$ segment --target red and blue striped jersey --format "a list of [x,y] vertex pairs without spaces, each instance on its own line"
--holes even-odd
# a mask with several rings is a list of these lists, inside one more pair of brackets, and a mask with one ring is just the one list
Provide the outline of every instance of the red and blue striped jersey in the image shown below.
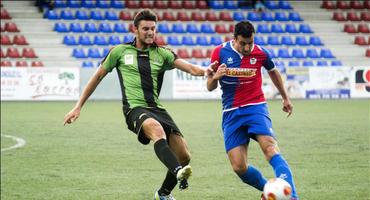
[[235,50],[232,45],[232,41],[228,41],[216,47],[213,51],[211,57],[211,62],[218,61],[219,65],[223,63],[227,65],[227,75],[222,77],[219,81],[220,85],[221,85],[223,110],[226,111],[249,105],[261,104],[266,102],[262,88],[262,67],[269,71],[275,69],[275,66],[268,53],[267,50],[254,43],[250,56],[244,56]]

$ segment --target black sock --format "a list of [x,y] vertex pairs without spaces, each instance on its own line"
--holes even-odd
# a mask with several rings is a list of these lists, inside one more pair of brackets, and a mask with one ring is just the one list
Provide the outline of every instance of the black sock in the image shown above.
[[168,169],[172,174],[176,176],[178,170],[179,170],[182,168],[176,157],[172,151],[169,147],[166,140],[165,139],[161,139],[154,143],[154,149],[157,156],[161,161]]
[[162,184],[161,188],[158,191],[159,194],[162,195],[169,195],[176,185],[177,184],[177,180],[176,176],[175,176],[169,171],[168,170],[165,179]]

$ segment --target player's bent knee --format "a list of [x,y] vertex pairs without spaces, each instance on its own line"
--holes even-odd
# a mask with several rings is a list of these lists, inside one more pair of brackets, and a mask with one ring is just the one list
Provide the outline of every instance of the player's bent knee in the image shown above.
[[236,174],[241,175],[245,173],[247,169],[247,165],[242,163],[238,164],[233,164],[232,166],[233,170]]
[[143,129],[147,137],[148,137],[154,141],[155,141],[161,138],[166,138],[165,132],[164,132],[163,128],[159,122],[151,118],[147,119],[143,122]]
[[267,146],[266,147],[263,151],[267,161],[269,161],[275,154],[279,153],[279,151],[278,147],[276,143],[272,144],[271,144]]

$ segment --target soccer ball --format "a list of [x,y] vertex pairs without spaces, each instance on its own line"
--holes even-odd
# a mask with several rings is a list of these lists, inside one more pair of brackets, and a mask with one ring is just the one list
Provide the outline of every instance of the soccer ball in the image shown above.
[[290,200],[292,191],[290,184],[283,179],[279,178],[272,178],[265,184],[263,192],[263,196],[264,196],[266,200]]

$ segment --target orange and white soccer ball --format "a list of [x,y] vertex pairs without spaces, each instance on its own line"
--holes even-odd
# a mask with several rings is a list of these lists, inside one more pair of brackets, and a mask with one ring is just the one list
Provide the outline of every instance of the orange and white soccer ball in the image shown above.
[[292,192],[292,191],[291,187],[289,183],[283,179],[279,178],[273,178],[269,180],[268,181],[264,187],[263,194],[266,200],[290,200]]

